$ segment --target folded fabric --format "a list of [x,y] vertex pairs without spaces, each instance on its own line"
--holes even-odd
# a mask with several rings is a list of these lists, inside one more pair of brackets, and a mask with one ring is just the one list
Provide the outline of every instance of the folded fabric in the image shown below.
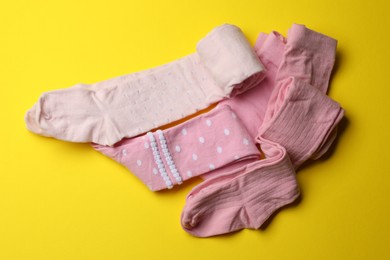
[[322,93],[316,88],[298,79],[290,77],[285,80],[278,89],[279,107],[274,110],[270,121],[263,124],[256,139],[265,154],[266,159],[251,163],[240,169],[210,178],[194,188],[187,197],[186,204],[183,210],[181,221],[183,228],[190,234],[201,237],[205,237],[228,233],[245,228],[257,229],[278,209],[292,202],[300,194],[295,179],[295,169],[303,162],[308,159],[318,151],[326,140],[342,118],[344,112],[338,104]]
[[[327,90],[331,70],[333,66],[336,41],[330,38],[307,29],[303,26],[294,25],[289,31],[289,37],[285,41],[278,33],[273,33],[269,36],[263,35],[259,36],[257,52],[267,54],[261,50],[267,47],[267,41],[279,42],[281,52],[276,51],[272,55],[266,54],[262,60],[268,71],[268,66],[279,62],[274,79],[276,83],[269,98],[266,111],[260,119],[252,112],[252,121],[243,119],[244,125],[248,125],[250,130],[252,124],[261,124],[256,134],[256,139],[265,155],[265,159],[235,170],[216,175],[212,173],[207,176],[205,181],[193,189],[188,196],[181,220],[183,228],[192,235],[204,237],[222,234],[245,228],[258,229],[269,216],[281,207],[293,201],[299,194],[297,186],[294,180],[295,171],[302,163],[311,158],[316,159],[326,152],[334,138],[337,125],[345,113],[338,103],[332,100],[323,93]],[[235,106],[235,112],[240,116],[244,111],[254,111],[250,107],[255,108],[258,103],[246,101],[246,110],[240,110],[241,106]],[[223,102],[234,106],[238,99]],[[317,82],[318,86],[312,86],[310,82]],[[302,43],[311,47],[306,48]],[[282,43],[286,45],[282,49]]]
[[296,179],[296,175],[285,149],[280,145],[265,139],[259,139],[258,142],[261,146],[266,158],[246,165],[236,170],[224,173],[209,179],[194,188],[187,197],[186,203],[181,216],[181,221],[183,229],[192,235],[199,237],[208,237],[232,232],[246,228],[257,229],[277,210],[286,205],[290,204],[299,196],[300,192]]
[[264,78],[263,67],[241,30],[236,26],[225,24],[215,29],[197,44],[197,52],[178,60],[156,68],[132,74],[92,85],[80,84],[70,88],[43,93],[38,102],[27,113],[25,119],[29,130],[38,134],[72,142],[92,142],[103,145],[112,145],[125,137],[133,137],[155,128],[185,117],[220,100],[243,92],[257,85]]
[[[288,42],[283,36],[276,32],[269,34],[260,34],[255,46],[256,53],[266,68],[264,74],[265,78],[256,86],[242,94],[220,102],[216,108],[197,118],[192,119],[190,124],[195,128],[200,128],[196,132],[201,136],[201,131],[205,131],[204,136],[211,133],[204,128],[203,117],[215,117],[215,110],[219,108],[228,106],[250,134],[233,137],[239,139],[247,138],[250,142],[254,142],[260,127],[263,123],[267,108],[275,105],[274,90],[276,86],[276,77],[282,80],[282,75],[287,75],[289,70],[292,70],[294,75],[304,81],[311,82],[312,79],[317,77],[322,79],[322,89],[327,89],[327,80],[334,63],[334,58],[336,47],[336,40],[313,31],[302,25],[293,25],[289,32]],[[136,160],[151,161],[150,154],[141,153],[145,136],[125,139],[113,147],[108,147],[94,144],[93,147],[124,165],[144,182],[153,191],[168,188],[178,183],[172,176],[167,185],[162,178],[151,177],[153,168],[138,167]],[[213,170],[196,168],[190,166],[186,168],[194,168],[189,175],[184,173],[189,170],[181,168],[181,182],[200,175],[205,179],[242,167],[242,162],[238,163],[233,157],[226,157],[227,153],[218,156],[224,159],[224,167],[217,167]],[[300,44],[306,39],[312,39],[313,46],[318,46],[318,50],[314,47],[306,49]],[[190,162],[186,158],[176,157],[174,161],[181,166]],[[190,149],[193,143],[188,142],[180,144],[181,149]],[[316,71],[327,71],[323,75],[318,76]],[[323,70],[318,70],[316,66],[322,66]],[[121,155],[123,150],[127,151],[125,156]],[[229,142],[228,138],[219,141]],[[300,61],[292,65],[292,61]],[[317,57],[313,60],[309,57]],[[305,67],[311,67],[310,71]],[[216,149],[211,147],[212,152]],[[270,106],[268,103],[271,97]],[[213,122],[218,121],[213,118]],[[243,85],[248,84],[244,81]]]
[[[261,125],[267,108],[267,104],[275,85],[275,79],[278,67],[282,59],[285,45],[283,37],[274,31],[273,33],[265,37],[267,39],[261,49],[259,41],[266,34],[261,34],[255,47],[256,55],[260,58],[266,69],[264,71],[264,79],[254,87],[244,93],[222,101],[212,110],[192,119],[190,124],[196,128],[203,129],[205,120],[204,117],[215,117],[216,112],[219,108],[228,107],[234,114],[238,118],[240,123],[247,133],[246,136],[234,136],[235,139],[246,138],[253,143]],[[144,160],[145,154],[139,152],[143,150],[143,144],[145,141],[146,136],[130,138],[126,138],[112,147],[103,146],[98,144],[92,144],[93,148],[99,151],[125,166],[148,186],[151,190],[155,191],[170,187],[164,183],[159,176],[152,177],[151,172],[154,168],[146,169],[145,166],[141,168],[135,164],[136,160]],[[233,170],[241,167],[243,163],[238,163],[232,156],[226,157],[229,153],[225,151],[220,157],[225,156],[225,160],[225,164],[229,164],[229,168],[225,167],[217,167],[213,170],[192,170],[188,176],[185,170],[182,177],[183,181],[199,176],[205,179],[222,174],[229,170]],[[189,149],[193,143],[181,143],[181,149]],[[181,158],[174,158],[178,164],[183,165],[189,160],[180,161]],[[126,151],[126,156],[122,156],[122,151]],[[214,133],[204,130],[206,134]],[[229,143],[229,138],[224,140]],[[160,175],[157,171],[153,171],[158,175]],[[242,85],[247,84],[246,80]],[[215,152],[215,147],[211,149]],[[173,181],[172,184],[178,184]],[[185,127],[181,125],[177,127]],[[169,150],[174,150],[173,147]],[[213,122],[217,121],[213,119]]]
[[[264,33],[260,33],[254,47],[256,53],[266,68],[266,72],[265,79],[256,87],[239,96],[229,99],[223,100],[219,105],[229,105],[240,118],[247,129],[253,138],[258,137],[259,130],[263,123],[269,121],[273,115],[273,110],[278,104],[279,85],[276,83],[282,81],[289,77],[294,77],[302,81],[310,84],[315,83],[319,85],[311,85],[325,94],[327,90],[331,72],[334,65],[337,42],[335,39],[309,29],[303,25],[293,24],[288,31],[288,38],[283,37],[280,33],[273,31],[268,35]],[[330,145],[337,133],[336,129],[332,132],[333,138],[327,138],[323,146],[325,147]],[[204,180],[220,174],[219,172],[212,172],[201,176]],[[318,151],[317,158],[313,154],[313,159],[319,158],[326,149],[323,151]]]
[[277,81],[281,81],[289,77],[294,77],[308,83],[317,88],[319,88],[322,93],[326,93],[331,72],[334,65],[337,42],[335,39],[309,29],[303,25],[293,24],[289,30],[287,39],[277,32],[273,32],[268,35],[260,34],[254,48],[258,56],[266,68],[266,77],[258,86],[241,95],[231,99],[222,101],[221,104],[227,104],[235,111],[254,138],[257,134],[259,129],[263,122],[269,120],[266,116],[266,110],[273,106],[276,98],[276,93],[275,89]]
[[[317,159],[327,151],[337,135],[337,126],[345,113],[339,104],[326,96],[330,76],[334,63],[337,42],[331,38],[313,31],[301,25],[293,25],[286,39],[278,33],[260,34],[253,53],[239,28],[229,25],[223,25],[213,31],[197,45],[197,53],[155,69],[116,78],[92,85],[79,84],[72,88],[45,93],[26,115],[26,122],[31,131],[44,135],[75,142],[95,142],[92,147],[126,166],[153,191],[169,188],[195,176],[201,176],[206,180],[193,189],[188,196],[181,220],[183,228],[192,235],[204,237],[222,234],[246,228],[257,229],[278,209],[294,201],[300,194],[294,171],[307,159]],[[171,128],[162,130],[158,127],[182,118],[219,100],[223,100],[212,110]],[[159,130],[135,137],[152,129]]]

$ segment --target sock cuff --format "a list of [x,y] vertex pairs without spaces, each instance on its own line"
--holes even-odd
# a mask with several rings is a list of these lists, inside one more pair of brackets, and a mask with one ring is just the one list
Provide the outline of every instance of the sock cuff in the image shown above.
[[312,156],[320,147],[342,117],[343,111],[339,104],[322,93],[316,88],[298,79],[291,77],[280,83],[282,85],[279,89],[275,106],[267,111],[270,119],[263,124],[259,132],[259,136],[274,141],[285,147],[295,168],[298,166]]
[[261,49],[261,48],[268,37],[268,34],[263,32],[261,32],[258,36],[254,45],[254,49],[256,53],[259,49]]
[[[288,38],[286,48],[286,52],[294,57],[298,54],[303,56],[311,60],[312,66],[305,68],[310,71],[312,75],[308,82],[319,89],[322,93],[326,93],[329,85],[330,76],[334,65],[336,53],[337,40],[323,34],[314,31],[307,28],[303,25],[294,24],[290,29],[288,33]],[[290,62],[294,62],[294,60],[290,60]]]
[[233,90],[235,90],[234,94],[241,93],[254,86],[254,84],[239,84],[251,76],[257,74],[257,80],[260,81],[264,76],[264,67],[256,55],[253,49],[239,27],[229,24],[225,24],[218,27],[213,30],[197,44],[197,50],[201,63],[207,70],[218,86],[221,87],[223,92],[226,97],[230,97]]
[[272,31],[267,37],[266,39],[262,39],[264,38],[263,34],[261,34],[260,33],[258,42],[256,43],[257,47],[258,48],[255,48],[257,54],[261,61],[265,63],[266,64],[270,62],[276,66],[278,66],[281,62],[283,58],[284,48],[285,48],[286,40],[281,34],[275,31]]
[[[288,32],[288,36],[287,45],[292,48],[305,50],[313,54],[317,54],[322,55],[322,53],[326,52],[330,54],[334,54],[337,46],[337,40],[328,36],[312,30],[303,25],[293,24],[291,28],[290,28]],[[325,57],[333,58],[334,60],[335,56],[325,55]]]

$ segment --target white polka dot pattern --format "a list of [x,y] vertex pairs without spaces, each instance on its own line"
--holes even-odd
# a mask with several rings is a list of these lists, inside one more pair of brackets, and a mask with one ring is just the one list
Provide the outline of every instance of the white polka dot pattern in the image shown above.
[[142,165],[142,161],[141,160],[137,160],[136,162],[138,166],[141,166]]
[[130,169],[147,185],[151,185],[153,191],[170,188],[190,178],[213,171],[247,158],[253,160],[257,160],[256,156],[259,152],[255,144],[245,128],[242,127],[238,115],[236,120],[232,109],[228,108],[226,109],[216,109],[214,114],[210,114],[206,116],[201,116],[195,120],[194,118],[182,124],[165,130],[161,130],[145,135],[145,139],[140,138],[140,142],[134,142],[138,147],[125,146],[120,148],[118,160],[127,161]]

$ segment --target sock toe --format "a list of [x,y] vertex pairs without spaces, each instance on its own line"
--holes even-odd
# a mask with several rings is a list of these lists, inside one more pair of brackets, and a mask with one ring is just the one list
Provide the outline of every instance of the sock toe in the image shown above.
[[26,125],[28,130],[34,133],[43,135],[43,132],[38,123],[36,119],[36,105],[35,105],[26,113],[25,118]]

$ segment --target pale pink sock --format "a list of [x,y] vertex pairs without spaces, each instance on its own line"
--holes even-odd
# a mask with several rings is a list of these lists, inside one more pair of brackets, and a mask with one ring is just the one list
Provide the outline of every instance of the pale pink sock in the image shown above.
[[104,145],[112,145],[125,137],[132,137],[177,120],[181,119],[225,98],[231,97],[257,85],[263,79],[263,67],[241,30],[236,26],[225,24],[215,29],[197,44],[197,52],[175,61],[159,67],[129,75],[120,79],[92,85],[79,84],[71,88],[44,93],[36,104],[26,113],[26,121],[28,129],[38,134],[72,142],[92,142]]
[[[287,78],[278,89],[277,108],[272,112],[274,116],[271,121],[265,122],[260,129],[257,139],[265,155],[266,159],[248,165],[239,171],[227,173],[207,180],[193,189],[187,198],[187,202],[182,214],[182,224],[184,229],[193,235],[202,237],[222,234],[245,228],[259,228],[274,211],[282,206],[292,202],[298,195],[298,189],[296,185],[294,169],[317,152],[319,148],[335,127],[343,115],[343,111],[338,104],[323,94],[316,88],[295,78]],[[276,146],[283,155],[273,152]],[[275,144],[270,151],[270,144]],[[258,165],[255,169],[253,165]]]

